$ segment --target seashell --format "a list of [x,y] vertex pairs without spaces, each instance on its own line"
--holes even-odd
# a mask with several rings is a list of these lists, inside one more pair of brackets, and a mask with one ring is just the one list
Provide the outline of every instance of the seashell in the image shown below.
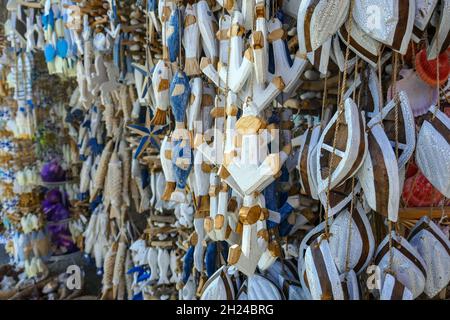
[[[437,59],[432,60],[428,60],[426,51],[427,50],[423,49],[416,54],[416,59],[415,64],[417,73],[422,80],[431,86],[436,87],[439,81],[439,86],[444,85],[447,81],[449,76],[450,70],[450,63],[447,52],[445,52],[439,55]],[[437,68],[439,68],[439,80],[437,77]]]
[[[406,95],[408,99],[410,106],[415,117],[425,114],[429,110],[430,106],[437,103],[438,93],[435,86],[431,86],[426,83],[411,69],[402,69],[399,73],[402,78],[401,80],[397,81],[396,86],[397,93],[403,91]],[[388,101],[392,99],[392,87],[390,87],[388,91],[387,97]]]

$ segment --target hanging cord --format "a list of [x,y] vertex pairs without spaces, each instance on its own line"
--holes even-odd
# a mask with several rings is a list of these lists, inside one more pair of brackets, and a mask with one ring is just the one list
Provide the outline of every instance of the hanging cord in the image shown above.
[[436,115],[438,109],[439,111],[441,107],[440,102],[440,85],[439,81],[440,75],[439,54],[439,33],[440,25],[438,24],[436,31],[436,79],[437,99],[437,107],[433,113],[432,118],[433,121]]
[[[344,110],[344,98],[347,81],[348,65],[349,56],[350,52],[350,42],[352,27],[352,19],[350,19],[348,24],[347,37],[347,44],[345,56],[344,66],[344,70],[340,93],[340,97],[337,112],[337,116],[334,133],[333,142],[333,150],[329,158],[328,167],[328,184],[326,194],[325,222],[324,238],[327,239],[330,237],[328,224],[329,216],[328,212],[330,203],[331,180],[332,172],[332,167],[334,164],[334,158],[336,149],[337,139],[337,134],[339,130],[341,120],[341,116]],[[350,6],[350,12],[352,12],[353,5],[353,1],[351,1]]]
[[322,101],[321,120],[321,127],[322,129],[325,125],[323,121],[324,121],[324,116],[326,104],[328,97],[328,74],[325,75],[324,83],[324,87]]

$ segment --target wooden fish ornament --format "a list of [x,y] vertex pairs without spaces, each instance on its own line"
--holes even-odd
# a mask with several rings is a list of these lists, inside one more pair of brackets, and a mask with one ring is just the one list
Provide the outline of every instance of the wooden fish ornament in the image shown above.
[[158,17],[161,24],[161,35],[163,51],[163,58],[169,60],[168,41],[168,35],[167,37],[169,26],[169,22],[172,12],[172,11],[176,9],[176,5],[174,2],[165,0],[163,1],[158,1]]
[[185,49],[185,55],[184,72],[189,76],[193,76],[200,75],[201,73],[198,59],[200,55],[200,33],[198,25],[198,21],[196,11],[196,4],[192,5],[188,4],[185,11],[184,16],[184,26],[183,41],[183,45]]
[[162,125],[167,123],[166,115],[170,102],[169,86],[172,79],[172,73],[171,68],[167,61],[161,59],[157,63],[153,72],[152,79],[152,85],[156,104],[155,109],[155,114],[152,120],[152,125]]
[[189,80],[183,71],[178,71],[173,78],[170,88],[170,99],[173,113],[175,118],[176,128],[172,136],[173,154],[172,161],[177,184],[177,190],[172,194],[171,199],[178,202],[185,202],[185,196],[183,196],[183,191],[185,187],[188,176],[193,165],[193,152],[190,145],[190,138],[185,129],[184,124],[187,104],[190,94],[190,89]]
[[171,139],[169,136],[165,136],[161,144],[160,155],[161,164],[163,172],[165,177],[166,183],[164,192],[160,199],[167,201],[170,200],[172,194],[175,189],[176,185],[174,170],[172,164],[172,154],[173,156]]
[[171,11],[171,14],[167,26],[167,32],[166,32],[168,52],[169,56],[169,62],[175,63],[180,53],[180,44],[181,38],[180,40],[182,30],[180,30],[181,26],[180,27],[181,19],[181,13],[179,9],[180,8],[176,8]]

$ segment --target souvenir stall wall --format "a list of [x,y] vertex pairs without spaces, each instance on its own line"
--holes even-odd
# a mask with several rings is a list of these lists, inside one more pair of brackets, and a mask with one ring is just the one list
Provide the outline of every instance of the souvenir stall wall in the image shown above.
[[[47,188],[41,207],[53,228],[47,228],[54,252],[64,255],[81,248],[88,263],[94,264],[102,283],[98,299],[165,300],[169,299],[268,300],[385,300],[446,299],[450,275],[449,209],[450,184],[449,55],[450,1],[256,0],[148,0],[144,1],[88,0],[43,0],[39,2],[11,0],[7,2],[8,18],[5,24],[6,44],[17,64],[27,71],[29,60],[43,52],[49,83],[41,102],[50,97],[52,107],[39,122],[33,116],[34,109],[28,103],[34,87],[13,85],[15,102],[5,97],[5,118],[17,103],[16,121],[22,121],[38,133],[39,146],[52,145],[51,151],[40,152],[42,185]],[[27,77],[11,68],[11,73],[26,83]],[[368,281],[373,271],[377,281]],[[58,100],[56,92],[65,92]],[[2,207],[8,203],[3,195]]]

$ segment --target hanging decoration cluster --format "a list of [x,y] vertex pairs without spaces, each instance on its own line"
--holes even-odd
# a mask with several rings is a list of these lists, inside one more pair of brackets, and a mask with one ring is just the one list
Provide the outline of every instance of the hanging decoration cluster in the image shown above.
[[[34,135],[39,126],[32,101],[31,73],[34,55],[43,52],[48,73],[76,82],[47,124],[58,122],[53,131],[67,135],[59,157],[47,156],[41,179],[51,170],[53,183],[64,181],[66,188],[47,192],[44,210],[57,220],[69,219],[68,228],[52,230],[52,240],[64,254],[80,248],[95,264],[102,280],[101,299],[335,300],[444,298],[450,279],[449,203],[450,191],[450,153],[449,56],[450,0],[386,0],[315,0],[290,1],[276,0],[137,0],[46,0],[35,2],[9,0],[5,34],[13,54],[8,77],[15,103],[7,99],[0,112],[1,130],[0,159],[5,159]],[[21,200],[5,166],[2,170],[2,215]],[[371,266],[376,265],[380,279],[375,287],[365,282]],[[70,202],[66,207],[62,202],[67,196]]]

